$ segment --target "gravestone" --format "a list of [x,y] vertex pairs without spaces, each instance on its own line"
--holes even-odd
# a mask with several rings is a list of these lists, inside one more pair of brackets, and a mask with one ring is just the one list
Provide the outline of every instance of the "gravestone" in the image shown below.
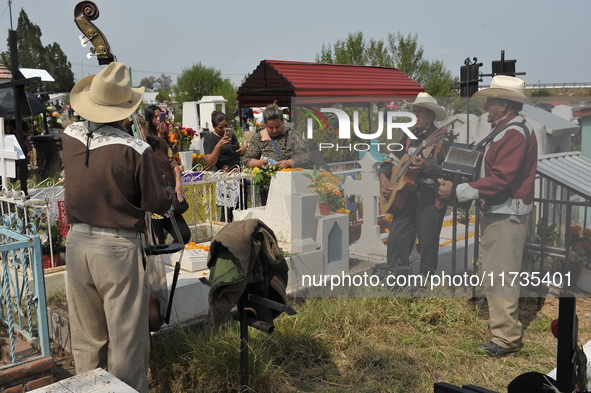
[[349,215],[333,213],[325,216],[319,214],[318,203],[318,196],[308,187],[310,180],[302,174],[312,174],[311,169],[302,171],[280,171],[274,174],[271,182],[266,206],[248,209],[243,211],[234,211],[234,220],[258,218],[273,230],[281,248],[290,253],[287,258],[290,265],[289,280],[287,291],[291,293],[297,291],[301,286],[300,278],[304,275],[313,275],[336,274],[349,270],[348,236],[349,230]]
[[[211,125],[211,112],[218,110],[225,113],[225,103],[228,101],[222,96],[203,96],[200,101],[197,101],[196,104],[199,104],[199,112],[200,116],[199,120],[199,124],[202,129],[207,128]],[[232,115],[228,113],[228,119],[230,119]],[[220,105],[220,107],[217,106]]]
[[16,160],[25,158],[25,157],[14,135],[4,135],[4,125],[1,121],[0,128],[0,175],[2,182],[2,186],[6,188],[8,178],[16,178]]
[[371,154],[366,154],[359,162],[361,169],[362,180],[354,180],[348,176],[343,186],[345,192],[349,195],[355,195],[363,197],[363,223],[361,227],[361,235],[358,241],[351,246],[350,250],[359,255],[371,255],[386,256],[386,247],[381,240],[380,231],[380,227],[377,222],[378,213],[379,181],[377,177],[377,166],[380,164],[375,160]]

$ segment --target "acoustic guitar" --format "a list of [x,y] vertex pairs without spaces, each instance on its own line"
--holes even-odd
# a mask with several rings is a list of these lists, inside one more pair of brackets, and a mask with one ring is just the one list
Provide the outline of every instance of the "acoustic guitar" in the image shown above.
[[380,213],[383,214],[389,213],[395,215],[401,211],[407,196],[415,190],[417,185],[415,180],[419,172],[408,168],[412,165],[412,158],[421,154],[425,150],[423,157],[428,157],[439,141],[444,137],[447,132],[446,127],[442,127],[424,140],[415,150],[411,155],[407,154],[402,157],[397,165],[392,167],[392,173],[390,177],[390,184],[392,191],[388,197],[380,195]]

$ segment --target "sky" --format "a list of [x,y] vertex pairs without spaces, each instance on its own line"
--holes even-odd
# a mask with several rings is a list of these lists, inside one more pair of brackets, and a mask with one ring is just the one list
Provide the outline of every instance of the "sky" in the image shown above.
[[[386,39],[389,33],[418,34],[418,40],[424,49],[424,57],[429,60],[441,60],[454,76],[458,76],[465,59],[475,57],[484,64],[480,72],[490,73],[492,60],[500,60],[501,50],[505,50],[505,59],[517,59],[516,71],[527,73],[521,77],[529,84],[591,82],[591,53],[589,42],[591,35],[591,1],[585,0],[511,0],[482,1],[478,0],[401,1],[301,0],[296,1],[236,0],[202,1],[190,0],[95,0],[101,15],[93,22],[104,33],[118,61],[131,67],[134,86],[144,77],[167,75],[175,82],[182,71],[198,63],[217,69],[236,86],[265,59],[313,62],[324,44],[333,44],[351,32],[362,31],[365,38]],[[31,22],[39,26],[42,33],[41,41],[45,46],[57,42],[71,62],[76,81],[101,70],[96,58],[87,59],[88,47],[83,49],[78,38],[80,33],[74,21],[74,8],[78,1],[58,0],[12,0],[12,25],[16,29],[20,10],[24,9]],[[8,2],[0,0],[0,27],[8,34],[11,24]],[[480,85],[488,85],[491,79],[486,77]],[[1,45],[0,50],[9,50]]]

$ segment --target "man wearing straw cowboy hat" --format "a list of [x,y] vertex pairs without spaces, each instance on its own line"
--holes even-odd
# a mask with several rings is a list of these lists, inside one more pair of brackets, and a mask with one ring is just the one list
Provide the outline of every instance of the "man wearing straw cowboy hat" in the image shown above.
[[[532,104],[525,94],[525,82],[517,77],[499,75],[492,79],[490,87],[475,93],[473,97],[487,97],[483,108],[488,111],[487,119],[491,126],[491,131],[484,143],[484,156],[479,180],[455,185],[448,181],[440,180],[440,196],[445,199],[457,199],[459,203],[474,200],[479,201],[483,212],[480,224],[482,259],[482,269],[497,281],[484,280],[484,287],[488,302],[492,340],[485,344],[479,344],[481,348],[491,356],[517,356],[522,340],[523,327],[519,319],[519,310],[518,306],[520,291],[519,285],[510,286],[512,274],[520,273],[522,266],[522,257],[534,194],[534,185],[537,163],[537,140],[532,128],[519,113],[525,104]],[[500,277],[503,273],[506,279],[502,285]]]
[[131,88],[128,68],[114,61],[96,75],[88,76],[76,84],[71,92],[71,106],[85,121],[68,126],[63,135],[63,162],[66,176],[65,201],[68,222],[72,225],[66,243],[67,289],[73,352],[77,374],[100,367],[107,369],[109,363],[107,357],[109,346],[111,351],[110,373],[140,392],[148,392],[147,374],[149,355],[148,300],[149,292],[143,266],[140,233],[146,230],[145,211],[163,214],[171,207],[172,196],[166,187],[151,146],[125,133],[122,122],[134,112],[142,101],[144,88]]
[[[406,197],[400,213],[395,215],[388,238],[387,249],[387,264],[403,270],[409,271],[409,258],[418,236],[419,243],[418,248],[421,257],[420,266],[420,274],[434,273],[437,268],[439,237],[445,212],[445,208],[438,202],[436,190],[438,185],[436,179],[440,177],[437,166],[442,163],[451,144],[451,140],[447,137],[439,140],[434,148],[427,157],[423,157],[422,153],[413,157],[410,169],[419,171],[415,181],[417,185],[416,189]],[[445,109],[438,105],[436,100],[427,93],[422,92],[418,94],[414,102],[410,104],[413,112],[417,118],[414,131],[418,139],[410,139],[405,135],[400,142],[406,149],[400,152],[399,159],[405,153],[412,154],[416,147],[438,130],[433,121],[443,121],[447,116]],[[386,161],[381,165],[379,170],[380,192],[384,197],[389,197],[392,192],[390,181],[393,164]]]

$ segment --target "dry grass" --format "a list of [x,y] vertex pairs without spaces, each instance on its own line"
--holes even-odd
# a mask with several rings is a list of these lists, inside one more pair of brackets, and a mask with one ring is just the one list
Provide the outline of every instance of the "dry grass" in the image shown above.
[[[525,328],[524,344],[519,357],[499,359],[489,357],[477,349],[477,344],[490,340],[486,310],[468,303],[466,298],[449,298],[358,297],[354,298],[313,298],[293,303],[298,315],[290,317],[284,314],[276,320],[275,334],[269,335],[251,329],[250,386],[253,392],[427,392],[433,391],[433,383],[443,381],[458,385],[473,384],[502,392],[514,377],[528,371],[550,372],[555,366],[556,341],[550,331],[550,322],[558,316],[558,299],[547,298],[541,311],[537,312],[537,299],[525,299],[522,303],[522,318]],[[239,388],[238,324],[232,321],[217,333],[204,326],[159,335],[152,340],[152,392],[238,392]],[[578,298],[579,336],[583,343],[590,339],[591,299]]]

